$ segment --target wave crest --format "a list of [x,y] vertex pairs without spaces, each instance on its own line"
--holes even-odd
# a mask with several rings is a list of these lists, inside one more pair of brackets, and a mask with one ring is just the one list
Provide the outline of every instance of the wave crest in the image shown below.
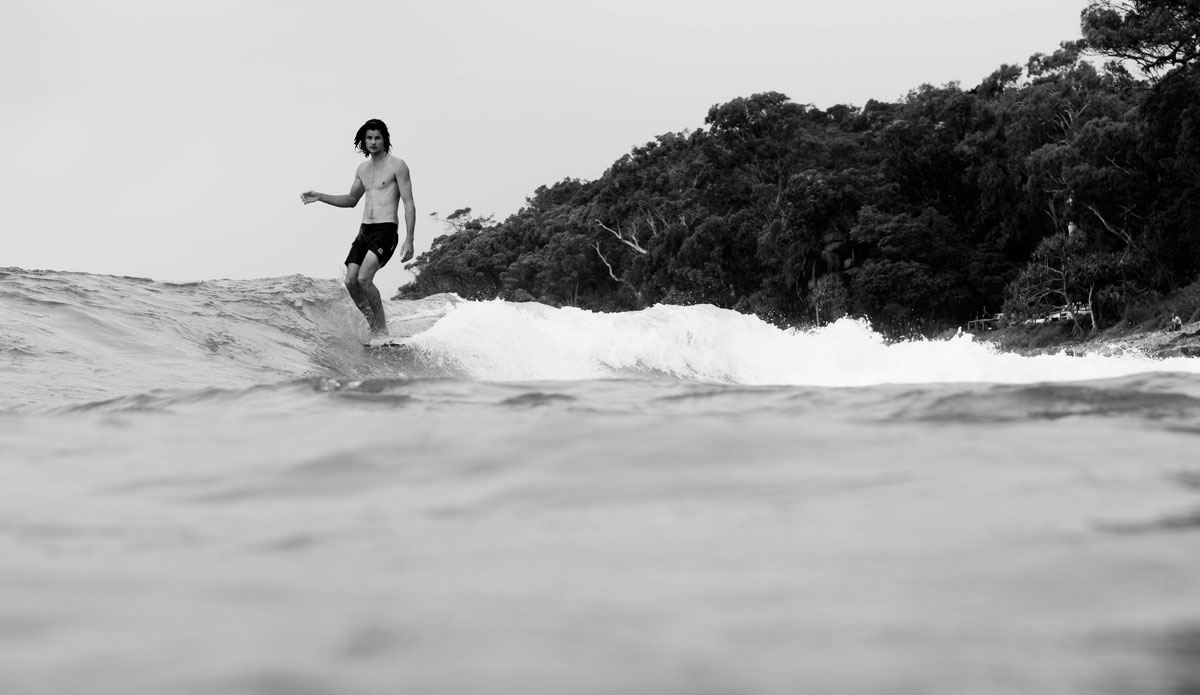
[[751,316],[711,306],[655,306],[640,311],[608,314],[530,303],[464,301],[453,295],[385,303],[393,336],[411,336],[409,351],[364,350],[358,341],[366,326],[338,280],[295,276],[255,280],[215,280],[184,284],[85,274],[0,269],[0,365],[7,377],[0,410],[19,410],[91,402],[165,389],[236,389],[314,377],[346,378],[449,377],[491,382],[588,380],[654,376],[718,384],[850,387],[886,384],[973,382],[1018,384],[1098,380],[1151,372],[1200,373],[1200,360],[1181,358],[1155,360],[1136,354],[1079,357],[1063,355],[1028,357],[1000,352],[965,335],[946,341],[887,342],[865,322],[844,319],[817,330],[785,330]]

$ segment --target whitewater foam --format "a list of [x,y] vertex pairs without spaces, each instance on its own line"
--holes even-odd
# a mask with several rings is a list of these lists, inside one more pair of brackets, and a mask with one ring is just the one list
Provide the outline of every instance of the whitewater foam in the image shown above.
[[864,320],[841,319],[827,326],[809,330],[782,329],[755,317],[711,306],[655,306],[641,311],[611,314],[573,309],[495,301],[465,302],[452,308],[436,325],[410,342],[438,356],[479,380],[565,380],[611,378],[634,373],[661,373],[679,378],[729,384],[849,387],[888,384],[967,382],[1028,383],[1104,379],[1158,371],[1200,372],[1200,362],[1189,358],[1153,359],[1139,354],[1074,356],[1065,354],[1028,357],[1001,351],[966,334],[947,340],[918,340],[889,343]]

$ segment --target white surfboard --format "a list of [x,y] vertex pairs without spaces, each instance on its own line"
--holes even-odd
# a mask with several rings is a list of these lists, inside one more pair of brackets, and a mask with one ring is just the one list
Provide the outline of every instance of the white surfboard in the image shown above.
[[371,339],[363,343],[363,347],[372,348],[411,348],[404,338],[393,336],[386,336],[384,337]]
[[441,319],[453,305],[453,302],[435,306],[431,309],[419,310],[415,313],[404,315],[394,315],[388,318],[388,335],[364,340],[363,345],[370,348],[412,348],[408,341],[429,329]]

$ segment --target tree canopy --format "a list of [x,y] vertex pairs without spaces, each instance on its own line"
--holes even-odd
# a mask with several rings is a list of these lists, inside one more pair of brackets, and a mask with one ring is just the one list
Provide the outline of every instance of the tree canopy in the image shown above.
[[[974,87],[920,85],[898,101],[816,108],[771,91],[712,106],[701,130],[665,134],[632,149],[595,181],[569,179],[536,189],[519,212],[500,222],[472,217],[468,207],[445,218],[450,230],[411,265],[418,275],[401,296],[451,291],[470,298],[500,298],[606,310],[634,309],[657,303],[708,303],[756,314],[782,324],[805,324],[854,313],[894,332],[930,331],[1004,308],[1015,315],[1034,315],[1064,304],[1087,303],[1114,321],[1130,300],[1194,281],[1200,268],[1200,73],[1195,63],[1200,0],[1143,2],[1093,1],[1082,14],[1084,38],[1017,65],[1003,65]],[[1132,61],[1150,76],[1136,79],[1121,61]],[[1116,59],[1099,68],[1094,54]]]

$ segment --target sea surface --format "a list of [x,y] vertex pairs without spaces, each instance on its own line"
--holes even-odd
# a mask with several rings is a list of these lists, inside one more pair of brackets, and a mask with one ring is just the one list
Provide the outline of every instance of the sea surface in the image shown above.
[[1200,361],[1125,355],[1027,357],[1002,353],[965,335],[950,340],[889,343],[862,322],[843,320],[816,331],[793,331],[711,306],[658,306],[621,315],[443,296],[386,303],[393,335],[412,335],[407,348],[363,347],[364,323],[336,280],[301,277],[171,284],[137,278],[0,269],[0,693],[7,695],[302,695],[399,693],[864,694],[1200,694]]

